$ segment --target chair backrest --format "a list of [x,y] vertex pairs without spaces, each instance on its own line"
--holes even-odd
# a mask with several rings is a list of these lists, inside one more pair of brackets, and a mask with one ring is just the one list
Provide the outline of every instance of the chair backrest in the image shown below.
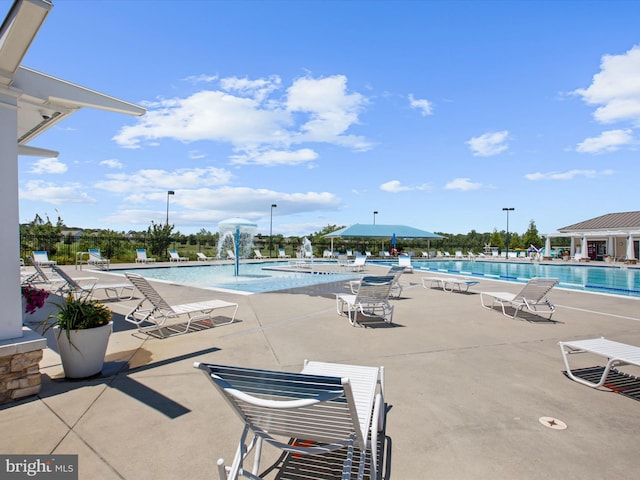
[[268,439],[278,435],[286,439],[295,438],[327,443],[348,443],[351,435],[355,434],[357,443],[360,448],[366,448],[366,440],[360,427],[349,380],[336,377],[314,375],[209,364],[195,363],[195,367],[201,369],[244,422],[260,437]]
[[51,281],[46,274],[42,268],[34,258],[32,262],[34,269],[35,269],[37,274],[43,282],[47,283],[51,283]]
[[356,295],[355,303],[369,303],[388,302],[389,295],[394,282],[394,276],[387,275],[383,276],[364,276],[361,282]]
[[254,249],[255,257],[258,258],[263,258],[262,254],[261,253],[258,249]]
[[408,256],[399,256],[398,259],[398,265],[404,267],[411,266],[411,258]]
[[137,274],[131,273],[124,273],[127,278],[154,307],[154,308],[158,310],[172,312],[172,308],[156,290],[151,285],[145,278]]
[[284,256],[286,255],[285,250],[284,248],[280,248],[278,249],[279,253],[279,256]]
[[387,276],[392,276],[396,279],[405,272],[405,266],[401,265],[392,265],[386,273]]
[[360,256],[356,256],[353,263],[354,266],[360,266],[365,265],[367,257],[362,255],[358,255]]
[[[52,272],[59,276],[66,284],[58,290],[62,293],[66,293],[73,292],[80,294],[85,290],[72,278],[63,270],[59,266],[51,265]],[[86,292],[89,294],[91,292]]]
[[179,256],[176,250],[169,250],[170,257],[175,258],[179,258]]
[[227,257],[230,259],[235,259],[235,253],[230,249],[228,249],[227,252]]
[[520,301],[525,299],[529,302],[537,302],[543,299],[552,288],[559,283],[559,279],[551,278],[532,278],[515,297],[513,301]]
[[87,250],[89,254],[90,260],[95,261],[104,261],[104,259],[101,254],[100,249],[96,248],[91,248]]
[[136,249],[136,254],[138,259],[145,260],[147,259],[147,254],[146,249],[142,248],[138,248],[140,249]]
[[33,250],[32,255],[34,262],[33,261],[34,264],[38,262],[48,262],[49,260],[47,251],[34,251]]

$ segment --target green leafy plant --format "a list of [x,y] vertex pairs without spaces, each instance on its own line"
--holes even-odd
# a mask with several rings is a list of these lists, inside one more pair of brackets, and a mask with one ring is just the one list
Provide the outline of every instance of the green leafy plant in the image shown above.
[[90,299],[90,295],[84,295],[77,298],[71,293],[65,299],[63,303],[54,303],[57,308],[57,312],[51,314],[44,320],[40,326],[43,334],[55,326],[58,326],[60,330],[59,335],[64,331],[71,345],[71,331],[76,330],[95,328],[109,324],[112,317],[112,313],[109,308],[99,302],[100,301]]

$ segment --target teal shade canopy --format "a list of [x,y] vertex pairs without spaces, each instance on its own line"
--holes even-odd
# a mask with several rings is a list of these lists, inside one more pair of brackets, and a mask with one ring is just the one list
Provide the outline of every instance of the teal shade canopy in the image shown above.
[[391,238],[394,234],[396,238],[419,238],[438,239],[447,238],[431,232],[408,226],[400,225],[359,224],[355,224],[348,227],[329,233],[324,237],[359,237],[382,238]]

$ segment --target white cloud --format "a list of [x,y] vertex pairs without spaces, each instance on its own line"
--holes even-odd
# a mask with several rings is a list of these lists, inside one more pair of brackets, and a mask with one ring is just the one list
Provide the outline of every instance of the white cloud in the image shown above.
[[389,192],[394,193],[411,190],[411,188],[406,186],[402,186],[400,181],[396,180],[392,180],[392,181],[387,182],[380,185],[381,190]]
[[149,112],[138,119],[135,125],[123,127],[114,139],[121,147],[138,148],[143,144],[156,144],[160,139],[167,138],[183,142],[210,141],[229,143],[241,156],[288,149],[291,145],[309,142],[319,142],[344,146],[356,150],[364,151],[372,147],[366,138],[348,133],[349,128],[358,123],[358,116],[367,103],[367,98],[358,93],[348,93],[347,80],[342,74],[318,79],[307,77],[296,79],[283,96],[275,95],[282,89],[281,80],[277,76],[254,80],[233,77],[220,80],[221,90],[202,90],[184,98],[161,99],[155,102],[144,102]]
[[145,169],[130,173],[116,173],[106,175],[107,180],[95,182],[93,186],[106,191],[123,193],[134,191],[138,193],[162,191],[166,194],[166,190],[187,189],[192,188],[196,185],[201,186],[208,186],[223,185],[231,181],[232,175],[228,170],[212,167],[204,168],[180,169],[169,171],[158,169]]
[[108,159],[110,160],[103,160],[98,164],[106,166],[110,168],[119,169],[123,168],[123,164],[118,160],[112,159]]
[[460,190],[465,191],[478,189],[482,187],[482,183],[473,182],[468,178],[456,178],[445,185],[444,189],[455,190]]
[[254,98],[260,101],[264,100],[269,95],[280,88],[282,83],[280,77],[276,76],[272,76],[267,79],[250,80],[246,78],[230,77],[221,79],[220,83],[223,90],[230,92],[235,92],[242,96]]
[[87,193],[83,189],[86,185],[75,183],[70,183],[59,185],[49,182],[38,180],[26,182],[25,188],[20,188],[19,193],[20,199],[36,201],[40,201],[57,205],[69,203],[95,203],[96,201]]
[[432,103],[425,99],[417,99],[411,94],[407,97],[409,98],[410,106],[415,109],[419,110],[423,116],[432,115]]
[[197,75],[189,76],[184,79],[186,81],[194,84],[201,83],[210,83],[216,81],[219,77],[216,75],[212,75],[200,74],[202,75]]
[[318,158],[318,154],[311,149],[305,148],[294,151],[278,151],[274,150],[251,152],[244,154],[231,156],[231,164],[237,164],[248,165],[248,164],[269,166],[286,165],[297,165],[312,162]]
[[[327,192],[307,192],[287,193],[266,189],[258,189],[246,187],[232,187],[226,186],[218,188],[175,189],[175,195],[171,197],[171,207],[170,222],[179,225],[210,225],[213,231],[221,220],[236,216],[257,221],[269,215],[268,206],[274,203],[278,205],[274,215],[307,214],[314,211],[330,211],[339,207],[341,201],[334,194]],[[158,191],[145,194],[135,193],[124,200],[129,207],[132,203],[158,205],[163,208],[129,208],[115,212],[105,220],[110,222],[137,225],[148,225],[151,219],[164,222],[165,214],[164,206],[167,198],[166,191]]]
[[545,172],[547,173],[537,172],[524,175],[526,179],[534,181],[545,180],[571,180],[580,176],[588,178],[595,178],[599,176],[611,175],[615,172],[609,169],[600,171],[592,170],[586,170],[575,169],[564,172]]
[[474,156],[481,156],[486,157],[496,155],[505,151],[509,148],[506,143],[509,138],[509,132],[505,129],[504,131],[494,132],[488,132],[478,137],[472,137],[469,141],[465,142],[472,151]]
[[594,114],[594,118],[600,123],[611,123],[621,121],[630,121],[637,126],[640,126],[640,46],[636,45],[622,55],[604,55],[601,61],[600,72],[594,75],[590,86],[585,89],[577,89],[571,93],[581,96],[588,105],[599,105]]
[[583,153],[591,153],[610,152],[618,150],[623,146],[629,144],[633,141],[632,131],[629,129],[624,130],[613,130],[602,132],[600,136],[588,138],[577,145],[576,151]]
[[67,165],[56,158],[44,158],[46,159],[41,159],[35,162],[29,171],[29,173],[38,174],[59,174],[66,173],[68,169]]

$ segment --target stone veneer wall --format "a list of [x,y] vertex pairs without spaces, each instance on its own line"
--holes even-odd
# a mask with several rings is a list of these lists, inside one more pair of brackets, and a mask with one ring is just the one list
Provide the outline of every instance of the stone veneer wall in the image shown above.
[[39,363],[43,356],[43,350],[36,350],[0,358],[0,405],[8,402],[39,393],[41,385],[41,376],[39,368]]
[[27,327],[23,327],[23,336],[19,338],[0,341],[0,404],[11,402],[21,398],[39,393],[41,385],[41,376],[38,364],[43,357],[43,350],[46,346],[46,339]]

